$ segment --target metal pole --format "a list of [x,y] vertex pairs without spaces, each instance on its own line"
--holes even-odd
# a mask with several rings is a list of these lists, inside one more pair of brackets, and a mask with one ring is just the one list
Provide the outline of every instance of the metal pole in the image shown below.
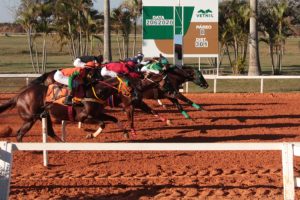
[[198,57],[198,66],[200,72],[201,69],[201,57]]
[[29,79],[30,78],[26,77],[26,86],[30,85],[29,84]]
[[[47,143],[47,118],[42,118],[42,135],[43,143]],[[48,165],[48,154],[47,150],[43,150],[43,163],[46,168]]]

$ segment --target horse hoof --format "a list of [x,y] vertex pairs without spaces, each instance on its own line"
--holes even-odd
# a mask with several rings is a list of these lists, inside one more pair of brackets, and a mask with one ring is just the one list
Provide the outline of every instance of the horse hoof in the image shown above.
[[168,126],[171,126],[172,124],[171,120],[167,120],[166,122]]
[[86,137],[86,139],[92,139],[93,137],[93,135],[91,134],[87,134]]
[[127,133],[125,133],[123,134],[124,138],[129,139],[129,134]]

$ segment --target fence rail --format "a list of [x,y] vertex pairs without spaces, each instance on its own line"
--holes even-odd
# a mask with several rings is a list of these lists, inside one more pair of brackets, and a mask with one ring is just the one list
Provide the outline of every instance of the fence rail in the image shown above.
[[278,150],[282,151],[283,184],[284,188],[284,200],[295,200],[295,187],[299,186],[300,179],[294,177],[294,166],[293,162],[294,156],[300,156],[300,143],[14,143],[0,142],[0,169],[6,169],[4,176],[0,176],[0,183],[1,187],[0,194],[0,199],[4,200],[8,199],[9,193],[10,177],[13,151],[17,150],[24,151],[45,151],[49,150],[54,151],[68,151],[72,150],[97,151],[269,151]]
[[[217,93],[217,81],[220,80],[241,80],[245,79],[247,80],[251,79],[255,80],[260,80],[260,93],[263,93],[264,91],[264,81],[265,79],[269,80],[271,79],[275,80],[284,79],[300,79],[300,76],[226,76],[208,75],[204,75],[205,79],[212,80],[214,80],[214,84],[213,85],[214,89],[214,93]],[[41,76],[41,74],[0,74],[0,78],[25,78],[27,85],[29,82],[29,78],[35,78]],[[186,84],[186,87],[185,92],[188,92],[188,84]]]

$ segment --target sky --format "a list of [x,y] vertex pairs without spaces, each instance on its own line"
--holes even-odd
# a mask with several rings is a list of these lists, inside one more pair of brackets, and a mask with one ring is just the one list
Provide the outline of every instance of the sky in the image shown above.
[[[14,22],[15,18],[15,11],[18,6],[19,6],[20,2],[20,0],[0,0],[0,23],[10,22]],[[94,0],[95,9],[98,9],[99,11],[103,11],[103,1],[105,0]],[[110,0],[111,6],[111,8],[115,8],[119,6],[123,1],[124,0]]]

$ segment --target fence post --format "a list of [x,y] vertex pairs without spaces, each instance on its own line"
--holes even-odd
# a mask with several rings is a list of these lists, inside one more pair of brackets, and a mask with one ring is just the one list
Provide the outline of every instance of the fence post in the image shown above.
[[217,80],[215,76],[214,81],[214,93],[216,93],[217,89]]
[[26,86],[30,85],[29,84],[29,77],[26,77]]
[[12,166],[12,144],[10,143],[4,142],[0,142],[0,200],[8,200],[9,196],[10,186],[11,168]]
[[294,154],[293,149],[293,144],[287,143],[283,143],[282,148],[282,156],[283,172],[283,176],[284,196],[284,200],[294,200],[295,198],[295,184],[294,173],[293,158]]
[[264,80],[265,79],[261,78],[261,82],[260,93],[263,93],[264,91]]
[[190,92],[189,91],[189,83],[187,81],[185,85],[186,87],[186,93]]
[[61,124],[62,122],[62,136],[61,137],[62,141],[66,142],[65,141],[66,129],[66,121],[64,120],[62,120]]
[[[43,143],[47,143],[47,118],[42,118],[42,135]],[[43,150],[43,163],[46,168],[48,165],[48,154],[47,150]]]

